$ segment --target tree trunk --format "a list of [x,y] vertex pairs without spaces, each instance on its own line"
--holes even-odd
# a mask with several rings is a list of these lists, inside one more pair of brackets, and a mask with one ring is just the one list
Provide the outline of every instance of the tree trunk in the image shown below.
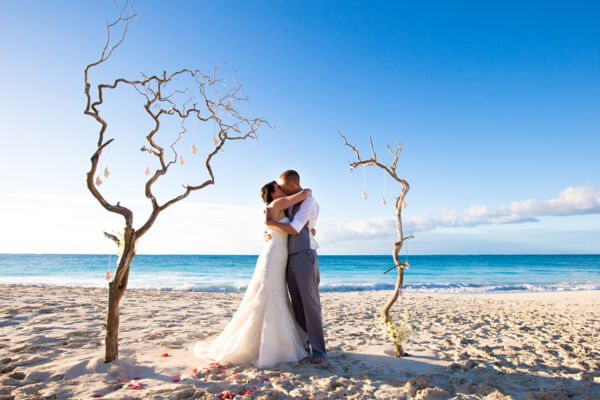
[[118,265],[113,279],[109,284],[108,310],[107,314],[105,344],[105,355],[104,362],[108,363],[118,358],[118,341],[119,319],[119,305],[127,287],[130,264],[135,255],[135,232],[131,227],[127,227],[121,244],[122,248],[122,253],[119,258]]

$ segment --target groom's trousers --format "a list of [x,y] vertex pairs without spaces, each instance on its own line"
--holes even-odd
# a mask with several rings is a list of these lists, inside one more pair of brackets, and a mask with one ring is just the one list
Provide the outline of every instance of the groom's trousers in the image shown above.
[[318,261],[316,250],[308,249],[289,255],[286,273],[286,279],[295,317],[301,328],[305,330],[308,336],[309,342],[313,351],[313,356],[320,357],[324,357],[326,354],[322,322],[320,298],[318,288],[320,280]]

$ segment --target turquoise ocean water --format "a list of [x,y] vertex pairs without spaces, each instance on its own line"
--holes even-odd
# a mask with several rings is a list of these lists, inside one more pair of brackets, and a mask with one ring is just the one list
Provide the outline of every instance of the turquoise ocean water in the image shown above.
[[[520,291],[600,290],[600,255],[449,255],[445,256],[409,256],[410,268],[405,277],[406,292],[443,293],[474,293]],[[220,291],[243,292],[253,272],[257,256],[234,255],[137,255],[132,264],[128,287],[167,290]],[[102,287],[107,285],[105,277],[108,266],[114,272],[116,256],[97,255],[0,254],[0,283]],[[352,291],[393,289],[396,276],[394,271],[386,275],[382,273],[393,265],[391,256],[320,256],[321,291]]]

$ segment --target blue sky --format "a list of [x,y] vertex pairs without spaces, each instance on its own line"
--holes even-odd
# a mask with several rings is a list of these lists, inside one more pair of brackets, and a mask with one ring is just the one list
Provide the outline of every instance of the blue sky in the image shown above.
[[[189,2],[165,3],[150,1],[137,3],[138,16],[114,58],[92,77],[94,82],[188,67],[209,69],[226,60],[223,75],[238,79],[251,101],[240,106],[245,115],[266,117],[277,129],[261,131],[258,141],[230,144],[214,163],[218,184],[186,199],[186,204],[164,213],[148,236],[140,244],[141,252],[176,253],[257,253],[261,245],[257,219],[261,206],[258,189],[285,169],[296,168],[321,205],[319,231],[322,254],[387,254],[393,235],[391,199],[399,189],[387,181],[388,206],[382,207],[383,175],[379,170],[366,169],[368,201],[362,201],[363,171],[349,172],[347,163],[354,155],[344,148],[335,130],[340,129],[366,153],[370,134],[383,159],[386,144],[404,143],[398,173],[412,184],[405,213],[407,228],[417,235],[407,251],[422,254],[600,252],[600,181],[597,155],[600,148],[600,29],[596,20],[600,6],[593,2],[414,3],[384,2]],[[83,114],[83,67],[97,57],[105,41],[104,24],[116,16],[112,2],[37,2],[4,3],[0,71],[3,81],[0,112],[3,163],[0,218],[7,224],[0,238],[1,252],[104,252],[113,250],[99,232],[119,228],[122,221],[104,212],[87,191],[83,180],[97,137],[97,125]],[[109,166],[112,174],[102,188],[112,200],[132,205],[140,217],[146,210],[141,189],[147,162],[139,152],[148,123],[141,118],[136,96],[123,90],[107,100],[106,115],[110,117],[109,136],[117,138],[100,167]],[[165,198],[178,190],[178,184],[203,180],[204,172],[188,153],[188,161],[159,192]],[[210,126],[197,128],[204,147],[210,146]],[[192,139],[183,139],[186,150]]]

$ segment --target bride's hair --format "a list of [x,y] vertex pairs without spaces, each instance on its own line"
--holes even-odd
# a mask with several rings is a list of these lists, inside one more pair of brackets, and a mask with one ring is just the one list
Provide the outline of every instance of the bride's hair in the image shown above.
[[273,200],[273,199],[272,195],[275,190],[274,184],[275,186],[276,182],[275,181],[271,181],[263,186],[261,189],[261,197],[265,203],[266,204],[270,204]]

